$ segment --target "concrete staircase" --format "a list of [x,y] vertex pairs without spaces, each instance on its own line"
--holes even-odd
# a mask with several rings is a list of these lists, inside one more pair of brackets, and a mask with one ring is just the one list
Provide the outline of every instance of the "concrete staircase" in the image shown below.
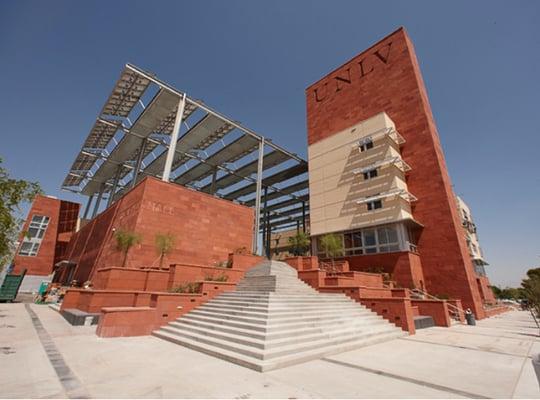
[[265,261],[247,272],[245,277],[237,286],[237,291],[222,294],[153,333],[158,337],[261,372],[275,369],[399,337],[407,333],[342,294],[321,294],[297,278],[297,271],[283,262]]

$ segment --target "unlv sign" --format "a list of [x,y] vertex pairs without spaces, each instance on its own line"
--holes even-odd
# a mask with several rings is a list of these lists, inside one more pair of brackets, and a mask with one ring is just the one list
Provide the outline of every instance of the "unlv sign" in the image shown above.
[[[360,60],[351,64],[346,68],[341,70],[346,74],[339,76],[334,76],[333,78],[329,78],[326,82],[313,89],[314,96],[317,103],[325,101],[328,97],[328,96],[341,90],[347,85],[349,85],[356,81],[361,79],[373,72],[377,65],[382,64],[388,64],[388,61],[392,42],[389,42],[372,53],[368,54]],[[370,63],[366,64],[366,60],[370,59]]]

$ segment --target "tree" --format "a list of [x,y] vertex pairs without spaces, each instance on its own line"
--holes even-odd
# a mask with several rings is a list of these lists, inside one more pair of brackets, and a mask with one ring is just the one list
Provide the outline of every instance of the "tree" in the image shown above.
[[119,230],[115,232],[116,245],[117,249],[123,252],[124,254],[122,265],[124,268],[126,263],[128,253],[131,247],[141,242],[141,235],[125,230]]
[[333,267],[334,265],[334,258],[343,254],[343,242],[341,236],[337,235],[333,233],[325,234],[321,239],[320,243],[322,248],[331,259]]
[[299,232],[293,236],[288,238],[288,241],[292,249],[295,256],[305,255],[311,243],[308,235],[304,232]]
[[171,252],[174,248],[175,240],[175,236],[170,233],[162,234],[164,233],[158,233],[155,237],[155,242],[156,248],[160,256],[160,261],[159,265],[162,269],[163,260],[165,256]]
[[535,310],[536,315],[540,315],[540,268],[535,268],[527,271],[527,278],[522,281],[523,294],[525,298],[528,302],[530,306]]
[[19,234],[19,231],[22,220],[15,215],[20,209],[21,203],[30,202],[34,199],[36,195],[41,194],[42,190],[37,182],[31,182],[10,178],[8,171],[1,166],[3,160],[0,157],[0,272],[4,265],[8,264],[11,260]]

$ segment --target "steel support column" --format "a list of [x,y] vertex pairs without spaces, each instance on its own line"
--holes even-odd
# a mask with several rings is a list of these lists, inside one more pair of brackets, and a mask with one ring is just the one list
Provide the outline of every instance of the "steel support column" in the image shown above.
[[307,232],[306,231],[306,206],[305,201],[302,201],[302,223],[303,233]]
[[84,219],[86,219],[88,215],[89,210],[93,199],[94,195],[90,195],[88,198],[88,200],[84,211],[83,218]]
[[264,150],[265,140],[262,136],[259,143],[258,165],[257,172],[256,188],[255,209],[255,225],[254,229],[253,252],[255,254],[259,254],[258,238],[260,226],[260,216],[261,196],[262,182],[263,166]]
[[113,185],[111,189],[107,203],[107,208],[112,204],[113,200],[121,175],[122,167],[118,165],[117,170],[113,183]]
[[139,174],[147,142],[147,140],[143,139],[140,146],[139,152],[134,170],[131,185],[132,188],[136,185],[137,181],[138,174]]
[[215,195],[216,191],[217,170],[217,167],[214,167],[212,177],[211,188],[210,190],[212,195]]
[[175,154],[177,141],[178,139],[184,112],[186,101],[186,95],[185,92],[179,101],[178,108],[173,129],[171,136],[165,164],[162,176],[162,180],[169,183],[169,179],[174,158]]
[[269,223],[268,217],[267,216],[266,224],[267,228],[266,239],[267,252],[267,256],[270,260],[271,258],[271,234],[272,228],[270,224]]
[[266,185],[264,188],[264,210],[263,229],[262,227],[263,234],[262,238],[263,242],[263,249],[264,247],[266,257],[269,258],[270,250],[268,244],[267,246],[268,240],[268,236],[267,238],[268,230],[268,219],[267,200],[268,188]]
[[100,189],[98,196],[95,203],[92,215],[92,219],[96,217],[103,195],[103,194],[105,187],[105,183],[102,183]]

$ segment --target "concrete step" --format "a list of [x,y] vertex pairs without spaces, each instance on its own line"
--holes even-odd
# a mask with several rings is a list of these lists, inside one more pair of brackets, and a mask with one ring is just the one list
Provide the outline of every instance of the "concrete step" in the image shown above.
[[243,322],[254,324],[268,325],[273,323],[278,324],[282,324],[304,322],[328,320],[337,320],[345,318],[349,318],[369,316],[371,312],[363,309],[335,310],[321,311],[317,313],[307,313],[299,312],[295,315],[279,315],[275,316],[272,314],[264,316],[255,316],[245,313],[235,314],[231,314],[214,310],[210,311],[197,308],[185,315],[206,316],[230,321]]
[[286,310],[284,311],[272,310],[264,312],[258,311],[229,309],[225,307],[217,307],[201,306],[192,312],[196,311],[198,312],[202,311],[206,314],[225,315],[253,318],[260,318],[272,321],[286,319],[319,316],[331,316],[336,314],[359,315],[367,315],[372,311],[362,308],[354,307],[354,305],[349,306],[344,306],[328,308],[292,309]]
[[406,332],[398,331],[385,333],[344,343],[337,344],[304,352],[301,354],[293,354],[266,360],[262,360],[232,351],[225,350],[219,347],[201,343],[197,341],[164,332],[156,331],[153,335],[163,339],[210,355],[261,372],[268,371],[292,365],[354,349],[405,336]]
[[366,309],[365,306],[353,302],[333,303],[325,304],[327,303],[318,304],[314,303],[298,304],[293,305],[285,303],[270,303],[267,307],[250,305],[244,306],[233,303],[209,301],[200,306],[209,309],[222,309],[260,313],[280,313],[295,312],[299,310],[305,311],[318,310],[346,309],[351,308],[359,309],[358,308]]
[[226,350],[235,352],[261,360],[265,360],[280,357],[311,350],[322,347],[334,345],[377,335],[382,333],[395,332],[395,328],[385,326],[363,331],[349,331],[347,335],[337,335],[327,336],[314,340],[305,340],[298,343],[285,342],[283,345],[276,348],[262,349],[253,346],[254,341],[245,340],[241,343],[232,342],[229,338],[223,339],[202,335],[181,329],[162,328],[158,331],[165,331],[170,334],[216,347]]
[[[351,318],[329,318],[322,321],[321,320],[305,321],[300,322],[296,321],[288,323],[277,323],[265,325],[259,324],[254,324],[206,316],[185,314],[181,319],[185,321],[197,321],[205,323],[214,324],[225,326],[232,328],[237,328],[268,333],[275,333],[283,331],[296,329],[311,328],[319,326],[330,326],[338,324],[343,324],[348,322]],[[375,314],[371,315],[358,317],[359,319],[370,320],[383,320],[383,318]]]
[[378,321],[367,323],[365,321],[353,322],[340,326],[330,326],[324,329],[319,327],[319,328],[303,333],[296,331],[290,331],[289,335],[277,337],[275,336],[255,334],[248,332],[240,332],[232,330],[227,332],[220,330],[187,324],[180,321],[177,323],[172,323],[160,329],[170,332],[189,332],[194,335],[205,336],[261,349],[269,349],[281,347],[298,343],[307,343],[316,340],[335,338],[343,336],[354,336],[360,334],[366,334],[371,332],[392,329],[398,329],[390,327],[382,321]]
[[289,299],[283,298],[261,299],[256,300],[252,299],[228,298],[217,297],[207,302],[209,303],[224,304],[222,303],[250,306],[250,305],[257,306],[257,305],[264,306],[269,304],[276,305],[292,306],[306,304],[342,304],[346,303],[353,304],[359,304],[350,299],[330,299],[318,300],[315,298],[305,298]]
[[[344,324],[338,324],[314,325],[310,327],[295,327],[278,331],[271,332],[259,331],[251,329],[246,329],[235,327],[230,327],[218,324],[186,318],[181,318],[168,324],[177,327],[183,327],[187,326],[231,334],[248,337],[261,340],[273,340],[291,337],[296,335],[300,336],[304,335],[315,334],[324,331],[331,331],[340,329]],[[370,319],[362,318],[351,322],[358,326],[388,325],[387,321],[381,318],[374,318]]]

